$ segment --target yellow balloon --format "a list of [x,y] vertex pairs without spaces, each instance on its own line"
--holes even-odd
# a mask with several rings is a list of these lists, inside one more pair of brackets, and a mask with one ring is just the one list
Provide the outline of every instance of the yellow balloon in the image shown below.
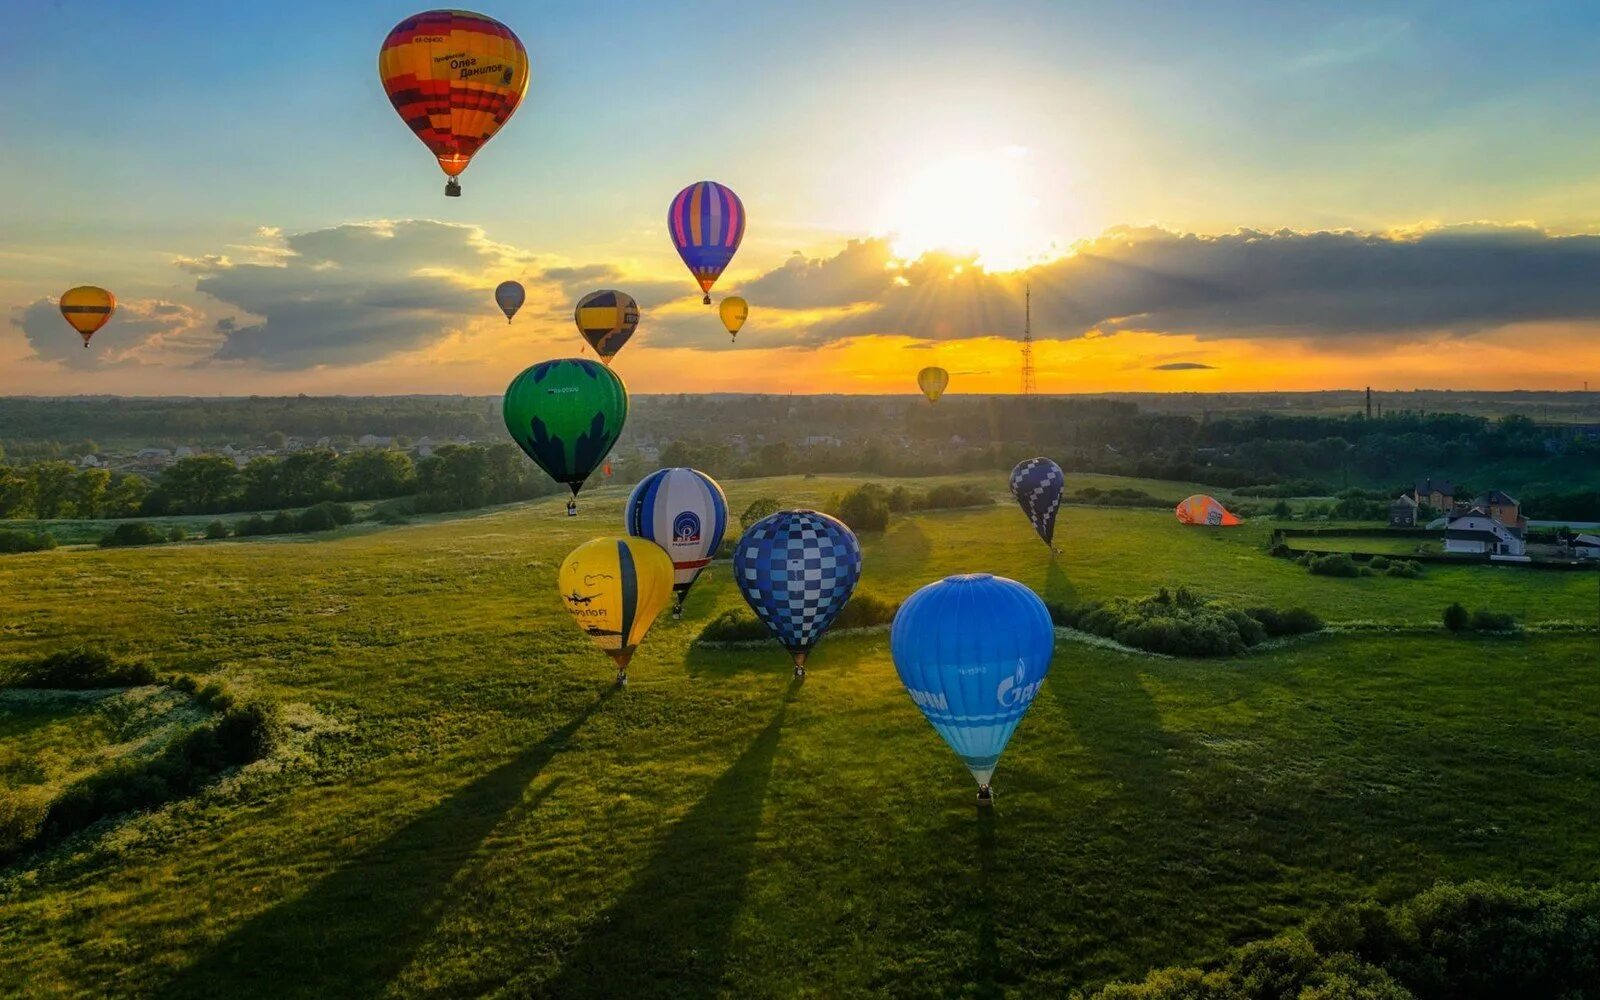
[[747,320],[749,310],[747,301],[741,297],[734,296],[725,298],[719,304],[719,312],[721,319],[731,336],[736,339],[737,334]]
[[922,369],[918,374],[917,379],[919,387],[931,402],[937,401],[941,397],[949,382],[949,373],[943,368],[930,366]]
[[80,335],[86,349],[93,334],[106,324],[115,312],[116,302],[114,295],[105,289],[95,286],[78,286],[63,293],[60,299],[59,308],[64,318]]
[[563,562],[558,575],[561,597],[576,622],[618,665],[618,684],[626,684],[626,669],[634,651],[657,616],[671,601],[674,572],[672,558],[654,542],[634,537],[603,537],[586,542],[572,551]]

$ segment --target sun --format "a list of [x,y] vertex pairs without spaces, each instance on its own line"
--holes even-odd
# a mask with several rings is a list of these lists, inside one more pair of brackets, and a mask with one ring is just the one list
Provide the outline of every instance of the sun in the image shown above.
[[1028,150],[1023,147],[1008,147],[997,150],[951,155],[926,163],[896,186],[884,201],[878,231],[890,235],[893,252],[902,259],[914,259],[933,249],[977,256],[978,262],[990,271],[1016,270],[1049,256],[1051,241],[1042,224]]

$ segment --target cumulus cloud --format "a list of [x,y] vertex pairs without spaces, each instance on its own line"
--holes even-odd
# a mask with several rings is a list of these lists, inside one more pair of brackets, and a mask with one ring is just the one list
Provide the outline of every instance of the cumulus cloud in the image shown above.
[[1348,338],[1383,335],[1413,338],[1445,332],[1466,335],[1529,320],[1600,320],[1600,235],[1558,236],[1530,226],[1473,224],[1392,233],[1253,231],[1211,236],[1144,228],[1118,228],[1075,246],[1073,254],[1023,273],[988,274],[969,260],[934,253],[904,264],[894,261],[884,240],[855,241],[829,259],[794,258],[744,286],[755,301],[792,310],[821,310],[814,323],[788,329],[791,343],[815,343],[859,334],[888,333],[938,340],[990,335],[1016,336],[1022,330],[1022,285],[1032,282],[1034,336],[1061,339],[1135,329],[1206,337]]
[[1160,371],[1214,370],[1217,366],[1195,362],[1175,362],[1151,366],[1151,370]]
[[64,320],[54,299],[42,298],[12,312],[12,325],[20,330],[38,359],[76,370],[90,370],[162,362],[187,363],[208,351],[214,341],[200,312],[186,305],[157,299],[121,300],[111,320],[94,335],[89,349],[83,349],[81,337]]
[[198,275],[197,289],[245,315],[218,321],[216,359],[250,361],[269,368],[291,369],[368,362],[439,340],[485,314],[485,275],[492,271],[518,274],[532,265],[531,257],[511,247],[491,242],[478,227],[422,220],[349,224],[285,236],[272,229],[257,234],[282,244],[247,247],[251,260],[239,263],[224,255],[180,259],[177,265]]

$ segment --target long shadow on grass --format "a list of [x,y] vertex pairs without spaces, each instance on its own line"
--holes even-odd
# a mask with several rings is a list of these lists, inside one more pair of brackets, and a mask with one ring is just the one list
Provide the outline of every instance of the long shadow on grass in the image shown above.
[[578,942],[555,977],[537,989],[538,994],[556,997],[708,997],[720,994],[734,924],[755,856],[755,845],[787,701],[763,731],[670,832],[641,875]]
[[1066,557],[1061,555],[1052,555],[1046,570],[1045,582],[1041,593],[1045,600],[1070,605],[1076,603],[1078,599],[1077,589],[1070,581],[1062,565],[1062,560]]
[[[364,996],[378,994],[405,967],[442,915],[446,892],[459,871],[507,813],[523,802],[525,790],[582,726],[607,700],[608,692],[545,739],[440,802],[300,896],[254,918],[181,973],[159,993],[164,996],[270,995],[275,996]],[[553,782],[526,804],[532,813],[554,789]]]

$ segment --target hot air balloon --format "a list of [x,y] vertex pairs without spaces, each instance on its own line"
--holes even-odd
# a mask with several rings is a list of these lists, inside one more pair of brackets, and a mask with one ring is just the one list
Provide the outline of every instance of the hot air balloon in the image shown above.
[[105,289],[87,285],[72,288],[61,295],[59,308],[64,318],[82,337],[84,349],[88,348],[91,337],[110,320],[116,309],[115,295]]
[[560,594],[575,622],[618,664],[617,685],[627,685],[627,667],[635,650],[657,616],[670,600],[673,574],[671,559],[656,545],[640,538],[596,538],[577,547],[564,559],[558,574]]
[[485,15],[459,10],[433,10],[407,17],[392,29],[379,51],[379,72],[383,87],[399,115],[437,159],[447,177],[446,196],[460,196],[458,177],[478,150],[493,137],[515,111],[524,96],[529,82],[529,64],[523,44],[507,26]]
[[919,589],[899,607],[891,627],[890,646],[897,673],[914,702],[969,769],[979,786],[979,802],[991,801],[991,778],[1006,744],[1038,692],[1048,672],[1054,648],[1054,629],[1044,602],[1028,588],[1010,579],[980,573],[952,576]]
[[577,304],[574,314],[575,322],[583,337],[607,365],[631,337],[640,319],[640,313],[636,301],[628,294],[613,290],[600,290],[585,295]]
[[935,402],[941,397],[949,382],[949,374],[944,368],[930,366],[920,370],[917,377],[918,386],[930,402]]
[[1219,501],[1208,495],[1192,495],[1178,504],[1175,510],[1176,518],[1183,524],[1206,526],[1236,526],[1242,523],[1240,519],[1225,508]]
[[806,656],[846,604],[859,579],[863,560],[857,538],[842,521],[813,510],[784,510],[764,518],[746,530],[734,549],[734,572],[737,585],[754,612],[791,654],[795,678],[804,678]]
[[[606,366],[584,359],[567,358],[542,362],[526,369],[510,383],[503,399],[503,414],[509,433],[523,451],[556,481],[568,485],[575,498],[587,477],[602,463],[621,432],[628,413],[628,393],[620,378]],[[567,514],[576,516],[576,499],[568,501]]]
[[728,518],[726,498],[719,484],[706,474],[690,468],[665,468],[652,473],[639,482],[631,492],[624,511],[625,528],[630,535],[655,542],[667,552],[673,561],[675,601],[673,618],[681,618],[683,601],[688,591],[721,544]]
[[526,297],[525,288],[517,281],[506,281],[499,284],[494,291],[495,302],[504,313],[509,325],[514,316],[524,303]]
[[1025,460],[1014,467],[1010,479],[1011,492],[1045,543],[1053,546],[1053,535],[1065,484],[1064,473],[1056,463],[1045,457],[1036,457]]
[[748,303],[741,297],[734,296],[724,298],[719,305],[719,315],[729,333],[731,339],[736,339],[737,334],[748,318]]
[[700,181],[686,187],[672,200],[668,217],[668,230],[680,256],[704,293],[703,304],[711,305],[709,292],[736,252],[744,233],[746,220],[742,202],[731,189],[712,181]]

